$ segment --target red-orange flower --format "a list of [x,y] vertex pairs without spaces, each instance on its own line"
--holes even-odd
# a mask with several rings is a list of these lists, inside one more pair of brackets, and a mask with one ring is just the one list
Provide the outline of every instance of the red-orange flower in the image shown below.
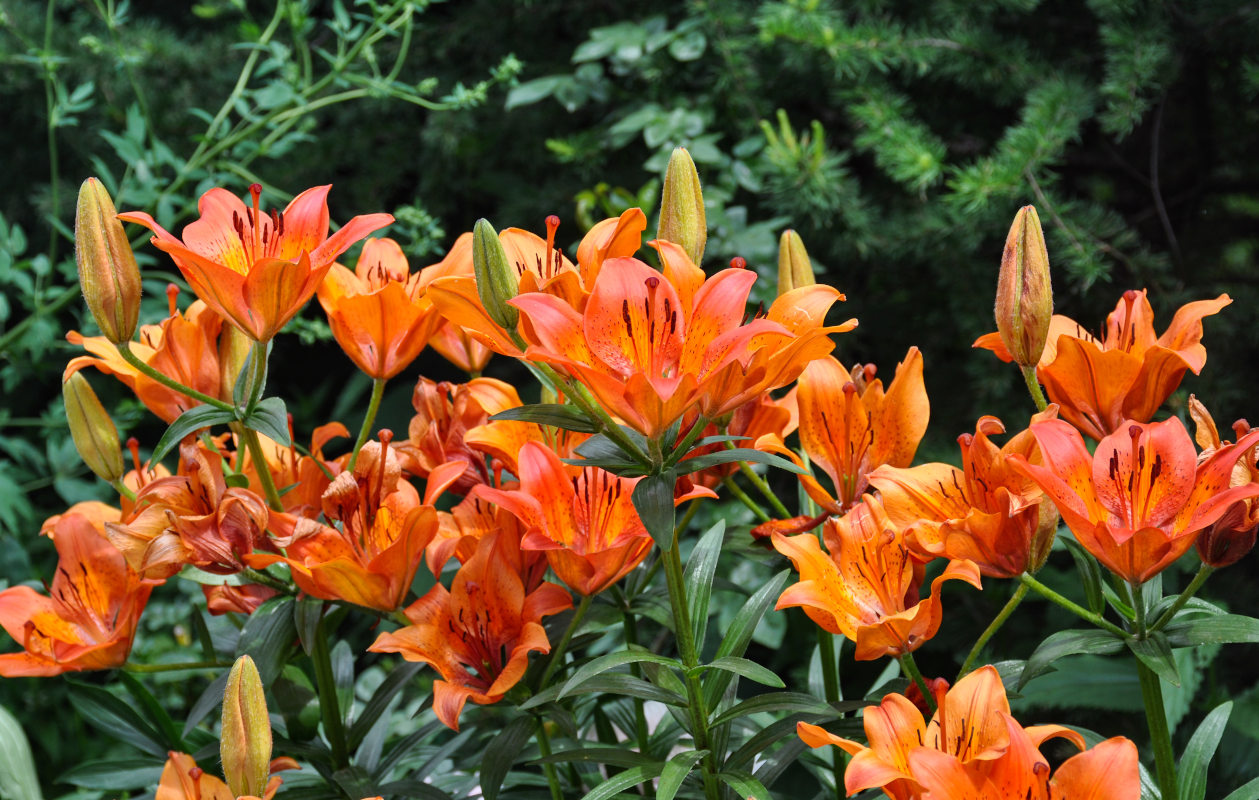
[[[131,351],[145,364],[186,386],[213,397],[221,397],[219,347],[222,318],[208,308],[204,302],[195,300],[182,315],[175,304],[177,289],[172,285],[168,295],[170,302],[170,317],[159,324],[141,326],[139,341],[130,343]],[[105,337],[84,337],[75,330],[65,336],[71,344],[82,346],[92,355],[75,357],[66,367],[64,377],[87,366],[93,366],[116,377],[131,389],[147,408],[167,423],[173,422],[181,413],[201,403],[142,374],[119,355],[116,347]]]
[[[307,455],[301,455],[295,445],[284,446],[265,436],[258,436],[266,468],[271,474],[273,484],[281,493],[281,502],[286,512],[314,519],[321,513],[322,496],[331,482],[330,474],[334,475],[342,471],[341,464],[348,459],[348,454],[331,460],[324,457],[323,448],[333,439],[350,437],[349,431],[338,421],[316,427],[313,431]],[[248,481],[249,489],[260,495],[264,493],[258,473],[256,461],[248,460],[242,471]]]
[[1178,417],[1157,423],[1129,422],[1101,440],[1091,457],[1078,431],[1061,420],[1048,420],[1031,426],[1042,451],[1043,466],[1033,465],[1015,454],[1012,464],[1039,484],[1056,505],[1078,541],[1105,566],[1131,583],[1141,583],[1159,572],[1186,552],[1200,531],[1218,520],[1234,502],[1259,495],[1259,483],[1229,487],[1234,465],[1259,439],[1259,430],[1246,435],[1233,445],[1221,447],[1200,463],[1188,433]]
[[[1259,501],[1252,497],[1233,504],[1223,516],[1200,534],[1196,544],[1199,555],[1203,562],[1217,568],[1233,564],[1253,549],[1259,529]],[[1190,415],[1195,423],[1195,440],[1202,449],[1199,460],[1207,459],[1220,448],[1229,444],[1221,441],[1212,416],[1203,404],[1191,394],[1188,405]],[[1230,487],[1259,483],[1259,446],[1255,446],[1234,465],[1229,483]],[[1236,436],[1239,440],[1251,431],[1250,424],[1244,419],[1234,421],[1233,428]]]
[[880,705],[864,708],[863,718],[869,746],[835,736],[819,727],[801,721],[797,732],[810,747],[838,746],[853,756],[845,774],[845,787],[849,794],[877,787],[894,800],[1137,800],[1140,794],[1137,752],[1131,741],[1118,736],[1066,761],[1051,778],[1049,764],[1037,748],[1049,738],[1065,738],[1083,750],[1086,744],[1080,734],[1056,724],[1023,728],[1011,715],[1004,688],[995,667],[985,666],[965,676],[951,690],[935,692],[939,711],[925,724],[921,711],[903,695],[888,694]]
[[[1127,421],[1147,422],[1177,387],[1188,369],[1198,374],[1206,362],[1206,349],[1201,345],[1203,317],[1217,313],[1232,301],[1226,293],[1213,300],[1194,301],[1180,308],[1162,336],[1155,337],[1152,310],[1145,291],[1128,290],[1107,319],[1106,334],[1100,341],[1071,319],[1057,314],[1051,318],[1048,341],[1036,369],[1050,401],[1060,405],[1060,416],[1097,441],[1119,429]],[[1006,362],[1013,360],[996,332],[979,338],[973,346],[989,349]]]
[[354,472],[342,472],[329,486],[322,498],[325,517],[341,526],[337,528],[287,514],[273,514],[273,529],[282,534],[273,541],[285,549],[285,557],[259,553],[249,559],[250,566],[263,566],[282,561],[289,565],[295,583],[306,593],[322,599],[340,600],[384,611],[392,611],[403,605],[427,545],[437,532],[437,513],[431,505],[422,504],[414,487],[403,479],[399,459],[382,431],[382,441],[367,443],[360,451]]
[[[999,448],[988,437],[1004,433],[1004,426],[996,417],[984,416],[976,424],[976,433],[959,436],[963,466],[960,470],[946,463],[933,463],[905,469],[884,465],[870,474],[869,481],[878,491],[892,524],[906,531],[911,545],[929,558],[967,559],[975,563],[984,575],[1010,578],[1038,565],[1046,555],[1059,517],[1036,483],[1009,465],[1009,457],[1016,452],[1037,463],[1040,459],[1035,437],[1025,429]],[[1033,417],[1033,423],[1054,417],[1054,408]]]
[[[479,374],[486,366],[493,353],[489,348],[459,325],[443,315],[429,342],[430,347],[457,367],[470,374]],[[437,279],[447,277],[470,278],[474,276],[471,252],[473,238],[470,231],[460,235],[446,256],[439,262],[421,269],[419,278],[422,289],[427,293],[428,286]]]
[[[238,800],[223,780],[202,770],[190,755],[170,750],[154,800]],[[300,765],[293,758],[281,757],[272,760],[269,767],[270,777],[260,800],[272,800],[283,781],[276,773],[288,769],[299,769]]]
[[253,207],[246,207],[237,196],[222,188],[209,189],[199,200],[200,219],[184,227],[182,241],[165,230],[146,212],[119,213],[119,218],[145,226],[155,234],[152,243],[170,255],[195,293],[213,310],[230,321],[256,341],[269,342],[311,297],[336,258],[355,242],[394,220],[388,213],[356,216],[329,238],[329,215],[326,199],[330,186],[312,187],[299,195],[282,211],[264,215],[259,205],[261,186],[252,185]]
[[462,710],[468,698],[479,704],[494,704],[523,677],[530,652],[549,653],[550,645],[540,619],[572,607],[571,597],[559,586],[547,582],[527,593],[516,568],[518,545],[513,536],[495,533],[482,538],[474,556],[458,570],[449,591],[440,583],[405,610],[412,625],[391,633],[381,633],[369,651],[400,653],[406,660],[430,664],[443,678],[434,682],[434,711],[443,723],[456,731]]
[[[840,515],[860,501],[869,486],[868,476],[878,466],[908,467],[926,430],[929,417],[929,404],[923,380],[922,356],[916,347],[910,347],[886,392],[873,365],[856,365],[850,373],[835,358],[822,358],[810,363],[800,375],[796,390],[800,443],[810,460],[829,476],[835,489],[834,496],[810,474],[801,474],[800,481],[811,498],[825,510]],[[769,436],[757,440],[756,448],[781,453],[802,466],[804,462],[782,442],[781,437]]]
[[237,586],[224,584],[219,586],[202,585],[202,590],[207,602],[207,609],[214,616],[230,613],[251,614],[265,602],[278,594],[276,589],[256,584],[248,584]]
[[104,536],[102,527],[108,518],[118,519],[116,509],[103,514],[94,509],[74,510],[56,517],[45,527],[59,553],[58,567],[46,597],[23,585],[0,591],[0,625],[26,652],[0,655],[0,676],[49,676],[74,671],[108,669],[124,664],[128,656],[141,612],[146,604],[153,584],[141,580]]
[[871,497],[853,507],[844,517],[827,519],[822,530],[829,554],[823,551],[816,536],[808,533],[789,537],[776,533],[772,536],[774,548],[791,559],[800,576],[800,581],[784,590],[775,608],[801,607],[812,620],[830,633],[840,633],[855,641],[857,660],[873,660],[886,655],[899,656],[914,650],[936,634],[942,621],[941,588],[946,580],[961,579],[980,589],[979,571],[971,561],[952,561],[943,573],[933,581],[929,598],[919,600],[915,565],[901,529],[892,524],[878,499]]
[[394,239],[367,239],[353,272],[339,264],[333,264],[317,291],[335,338],[343,350],[364,373],[376,379],[389,379],[401,372],[419,355],[441,321],[432,304],[424,295],[419,273],[411,273],[405,254]]

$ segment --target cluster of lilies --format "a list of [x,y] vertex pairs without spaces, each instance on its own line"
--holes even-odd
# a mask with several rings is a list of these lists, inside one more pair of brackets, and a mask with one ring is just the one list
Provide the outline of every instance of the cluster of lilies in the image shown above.
[[[176,237],[141,211],[117,214],[99,182],[89,178],[81,191],[76,232],[83,291],[103,335],[67,334],[85,352],[65,368],[67,416],[83,459],[119,492],[118,506],[82,502],[43,525],[61,558],[47,596],[23,585],[0,592],[0,624],[24,650],[0,657],[0,675],[48,675],[124,665],[151,590],[182,571],[199,570],[210,613],[249,614],[280,592],[361,606],[397,623],[369,648],[427,664],[438,672],[432,708],[454,730],[466,703],[498,703],[523,678],[531,655],[552,650],[543,621],[610,588],[672,539],[674,507],[715,499],[751,450],[795,467],[811,506],[793,517],[783,509],[756,528],[800,573],[777,607],[800,607],[822,628],[855,641],[857,659],[899,658],[921,686],[865,710],[866,745],[802,723],[800,734],[809,745],[836,744],[855,756],[845,777],[849,793],[879,786],[890,797],[1138,797],[1137,752],[1131,741],[1113,738],[1064,763],[1053,777],[1038,747],[1051,736],[1085,747],[1079,734],[1058,726],[1023,728],[1011,717],[999,676],[988,666],[956,682],[922,681],[909,656],[940,629],[944,582],[1028,578],[1047,560],[1060,519],[1096,561],[1135,588],[1194,547],[1212,568],[1235,562],[1253,546],[1259,515],[1258,433],[1238,422],[1234,442],[1223,442],[1204,405],[1190,401],[1199,450],[1178,417],[1151,421],[1186,373],[1203,369],[1202,320],[1230,303],[1228,296],[1186,304],[1158,337],[1145,291],[1124,293],[1099,338],[1052,310],[1046,258],[1034,210],[1021,210],[1008,240],[997,304],[998,331],[975,342],[1023,368],[1040,410],[1003,443],[1006,423],[987,415],[959,439],[961,464],[912,464],[929,416],[921,352],[912,347],[886,387],[871,364],[846,368],[829,353],[856,321],[826,324],[839,291],[814,282],[799,239],[785,235],[777,301],[749,316],[747,299],[757,275],[739,260],[709,276],[701,268],[703,232],[673,220],[679,241],[648,241],[658,268],[638,258],[648,220],[638,208],[593,226],[570,259],[556,242],[559,219],[547,218],[545,236],[478,223],[439,263],[413,272],[393,239],[367,239],[353,271],[335,262],[347,249],[392,221],[387,213],[355,217],[329,237],[328,186],[309,189],[280,211],[264,213],[256,185],[249,205],[223,188],[201,197],[199,218]],[[263,397],[269,343],[315,295],[343,352],[374,382],[372,403],[357,441],[336,421],[315,429],[307,447],[297,446],[279,405]],[[177,451],[177,467],[142,461],[133,439],[128,470],[112,423],[82,374],[89,367],[114,376],[172,428],[156,452]],[[138,328],[139,275],[120,221],[147,226],[198,298],[182,310],[172,285],[167,319]],[[418,379],[406,437],[371,428],[385,383],[401,374],[427,346],[470,375],[464,384]],[[540,380],[546,403],[528,407],[512,384],[479,375],[494,355],[523,361]],[[167,794],[201,774],[188,756],[173,753]],[[421,568],[438,580],[422,598],[409,595]],[[926,568],[945,559],[923,598]]]

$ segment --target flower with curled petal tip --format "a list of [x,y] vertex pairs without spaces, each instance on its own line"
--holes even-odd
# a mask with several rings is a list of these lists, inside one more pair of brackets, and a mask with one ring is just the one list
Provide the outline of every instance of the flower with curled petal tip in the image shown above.
[[[201,769],[190,755],[180,752],[170,751],[160,779],[154,800],[237,800],[236,796],[223,780]],[[259,800],[272,800],[283,781],[276,773],[283,770],[300,769],[300,765],[293,759],[288,757],[279,757],[271,760],[268,770],[270,776]]]
[[1017,454],[1011,457],[1011,465],[1038,483],[1056,506],[1079,542],[1105,566],[1131,583],[1144,583],[1186,552],[1194,543],[1198,533],[1222,517],[1235,502],[1259,495],[1259,483],[1229,487],[1235,463],[1259,441],[1259,430],[1241,437],[1236,444],[1223,446],[1200,461],[1183,423],[1176,417],[1157,423],[1130,422],[1101,440],[1091,457],[1078,430],[1060,420],[1048,420],[1030,426],[1042,453],[1043,465],[1032,464]]
[[254,204],[248,208],[233,193],[221,188],[210,189],[199,200],[200,219],[185,227],[182,240],[167,232],[147,212],[122,212],[118,218],[145,226],[155,234],[151,243],[170,255],[195,293],[213,310],[230,321],[257,342],[269,342],[313,295],[336,258],[355,242],[394,220],[388,213],[356,216],[332,236],[328,236],[329,214],[326,199],[330,186],[312,187],[299,195],[281,212],[262,213],[259,203],[261,187],[255,183],[250,189]]

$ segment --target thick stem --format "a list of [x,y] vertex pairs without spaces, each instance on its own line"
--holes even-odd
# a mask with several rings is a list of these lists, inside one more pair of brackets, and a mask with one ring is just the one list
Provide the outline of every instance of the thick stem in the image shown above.
[[1161,791],[1161,800],[1178,800],[1178,788],[1175,758],[1168,726],[1159,677],[1139,659],[1135,659],[1142,692],[1142,697],[1155,756],[1157,778]]
[[[559,780],[559,776],[554,764],[546,761],[542,766],[546,776],[552,800],[563,800],[563,795]],[[535,717],[535,730],[541,756],[545,758],[552,755],[552,751],[545,721],[540,717]]]
[[176,381],[146,364],[130,350],[130,342],[125,342],[116,346],[117,351],[122,358],[143,375],[173,390],[181,393],[191,398],[224,411],[235,411],[233,405],[195,390]]
[[1047,402],[1036,376],[1036,366],[1020,367],[1028,390],[1038,411],[1044,411],[1047,407]]
[[344,728],[337,695],[326,628],[323,619],[318,624],[315,640],[311,652],[311,657],[315,670],[316,685],[321,715],[325,732],[329,742],[334,770],[348,766],[348,754]]
[[591,603],[591,596],[583,596],[576,609],[573,617],[557,645],[552,651],[546,668],[538,685],[539,690],[545,688],[549,685],[551,679],[564,660],[569,642],[582,621]]
[[348,464],[347,470],[352,472],[355,466],[359,452],[366,442],[369,436],[379,409],[387,380],[382,378],[376,378],[373,383],[373,387],[368,407]]
[[1180,595],[1168,609],[1164,611],[1150,629],[1152,631],[1158,631],[1172,620],[1175,616],[1190,600],[1215,570],[1211,565],[1203,563],[1189,585]]
[[1026,572],[1018,577],[1022,583],[1052,602],[1084,619],[1094,625],[1120,637],[1126,638],[1129,634],[1121,628],[1106,620],[1102,617],[1080,606],[1042,583]]
[[1011,615],[1029,591],[1029,586],[1021,582],[1011,598],[977,640],[966,658],[956,678],[959,680],[969,672],[983,648]]
[[908,652],[897,658],[906,677],[916,684],[930,711],[934,714],[937,710],[936,701],[917,666],[912,653]]

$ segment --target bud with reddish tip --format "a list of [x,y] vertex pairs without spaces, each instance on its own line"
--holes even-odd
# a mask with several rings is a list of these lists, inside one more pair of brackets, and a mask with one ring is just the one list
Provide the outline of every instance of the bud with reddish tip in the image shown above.
[[488,220],[480,219],[474,224],[473,237],[473,264],[478,294],[483,307],[493,321],[509,332],[515,331],[519,317],[519,311],[507,302],[517,295],[519,287],[519,276],[509,260],[498,234]]
[[266,791],[272,747],[272,733],[260,675],[252,659],[244,654],[232,666],[224,692],[222,720],[221,757],[226,783],[235,797],[262,797]]
[[813,286],[816,282],[812,264],[801,238],[793,229],[787,229],[781,235],[779,244],[778,261],[778,297],[782,296],[788,292],[806,286]]
[[673,242],[681,246],[696,265],[701,263],[707,239],[705,210],[700,182],[696,167],[689,153],[684,147],[674,148],[665,175],[657,238]]
[[109,415],[86,379],[80,372],[74,372],[63,382],[63,397],[66,414],[75,447],[83,460],[94,473],[109,483],[117,482],[124,474],[124,465],[117,431]]
[[108,193],[97,178],[89,178],[82,184],[78,197],[75,225],[76,259],[81,287],[88,307],[105,337],[115,345],[131,340],[137,326],[141,291],[140,275],[130,244],[116,215],[116,209]]
[[1008,234],[1003,253],[995,303],[995,316],[1000,338],[1016,363],[1025,368],[1035,367],[1045,347],[1053,310],[1053,302],[1047,251],[1042,227],[1035,208],[1029,205],[1019,210]]

